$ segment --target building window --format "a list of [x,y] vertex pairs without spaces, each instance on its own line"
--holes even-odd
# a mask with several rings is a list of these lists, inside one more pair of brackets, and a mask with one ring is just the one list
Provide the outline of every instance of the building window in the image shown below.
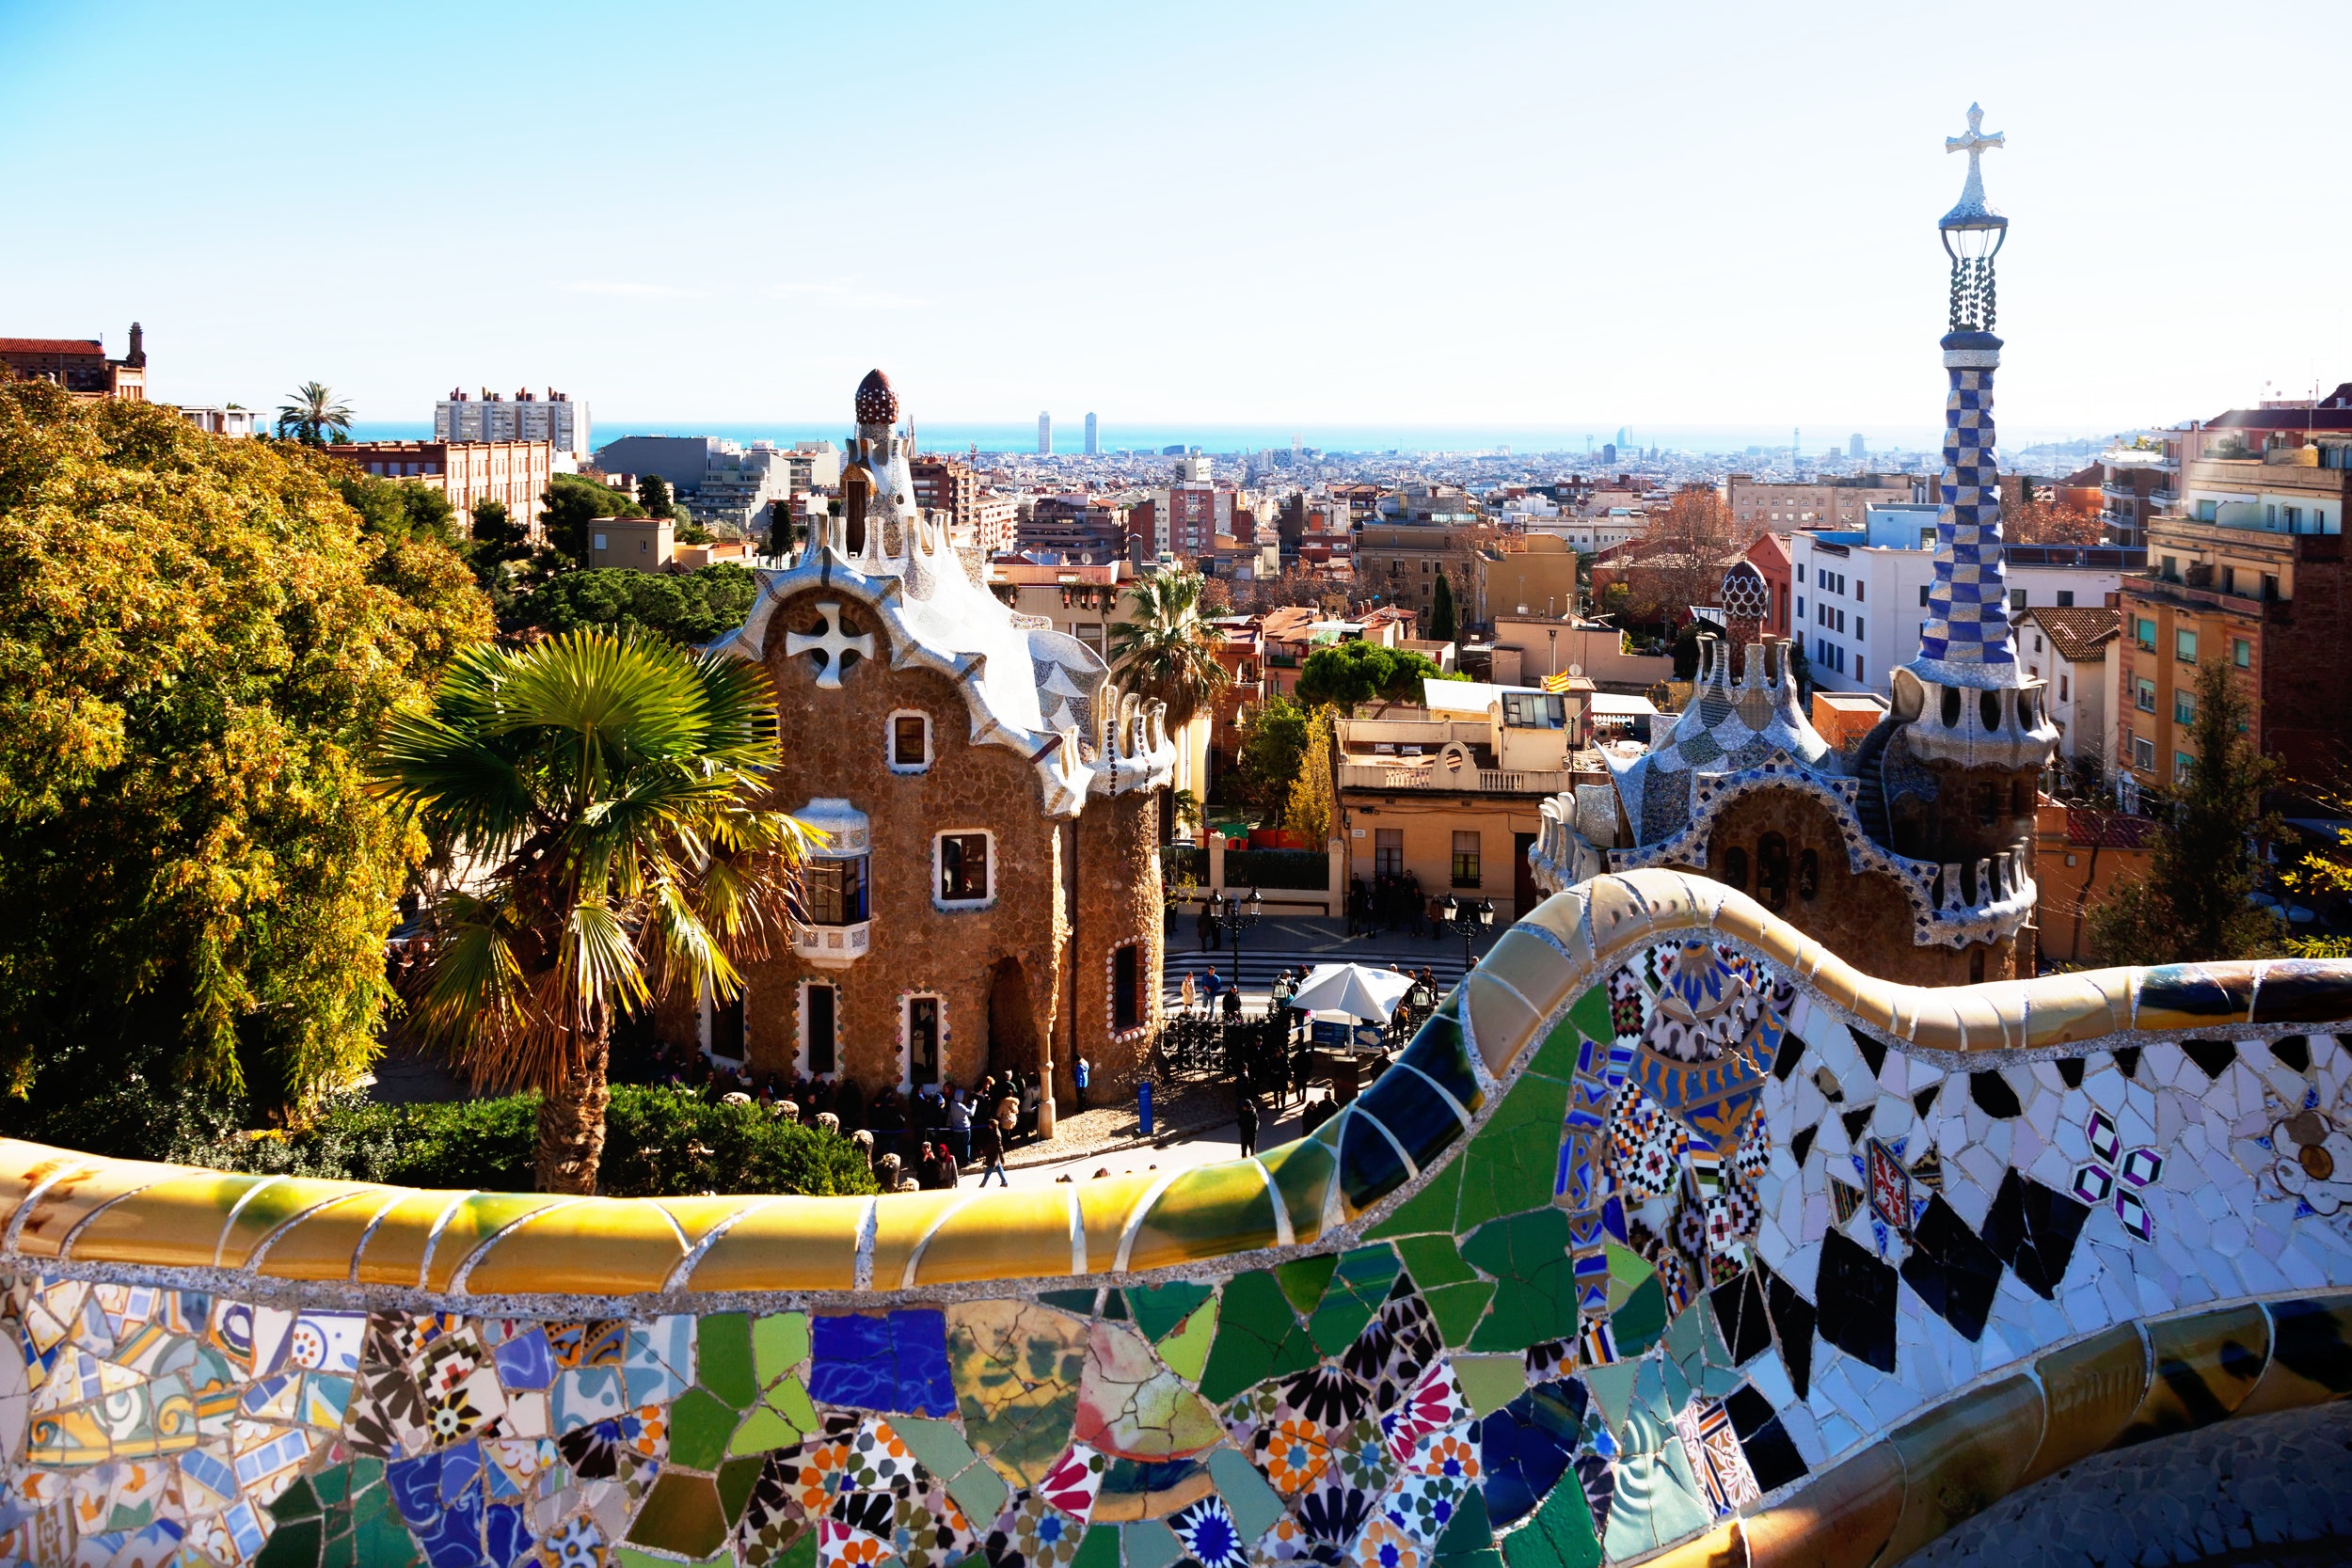
[[2242,669],[2250,669],[2251,645],[2249,641],[2245,639],[2232,639],[2232,661],[2235,667]]
[[2193,759],[2189,753],[2175,752],[2174,781],[2182,784],[2187,782],[2193,764]]
[[895,773],[918,773],[927,770],[931,762],[930,740],[930,721],[928,715],[910,710],[891,714],[888,722],[889,765]]
[[1476,831],[1464,832],[1456,831],[1452,834],[1452,885],[1456,888],[1477,888],[1481,883],[1480,835]]
[[2176,630],[2176,660],[2195,664],[2198,657],[2198,634],[2192,630]]
[[1389,829],[1375,829],[1375,877],[1401,878],[1404,874],[1403,835],[1402,830]]
[[2133,766],[2144,770],[2153,770],[2155,758],[2153,741],[2143,737],[2132,737]]
[[991,856],[993,834],[984,832],[943,832],[934,838],[936,902],[944,906],[969,906],[986,903],[992,895]]
[[917,1089],[941,1082],[942,999],[931,995],[908,996],[904,1004],[904,1056],[901,1072],[907,1087]]
[[2061,671],[2058,677],[2058,699],[2061,705],[2070,701],[2069,676],[2065,672]]
[[1749,859],[1745,848],[1735,846],[1726,850],[1724,858],[1723,879],[1728,886],[1745,891],[1749,875]]
[[2187,691],[2176,690],[2174,700],[2174,720],[2177,724],[2193,724],[2195,718],[2193,695]]
[[1776,911],[1784,908],[1787,898],[1789,866],[1789,858],[1785,838],[1777,832],[1767,832],[1759,839],[1757,856],[1758,897],[1767,907]]
[[1114,1032],[1123,1032],[1139,1027],[1144,1021],[1141,952],[1139,945],[1130,942],[1114,949],[1111,958],[1111,1020]]
[[2153,653],[2156,646],[2156,624],[2152,618],[2136,618],[2136,642],[2141,651]]
[[838,1017],[839,992],[833,985],[811,982],[803,986],[801,1015],[801,1069],[811,1076],[829,1076],[837,1070]]
[[1801,621],[1804,612],[1804,599],[1803,595],[1797,595],[1795,602],[1795,615]]
[[1867,596],[1866,591],[1867,587],[1867,581],[1857,582],[1854,586],[1854,596],[1858,603],[1866,602]]
[[868,860],[866,856],[837,858],[812,856],[802,872],[803,901],[809,925],[838,927],[857,924],[869,919]]
[[1930,607],[1931,584],[1921,584],[1918,593],[1918,603],[1921,608]]
[[1865,658],[1861,656],[1857,655],[1854,660],[1854,678],[1859,684],[1866,681]]
[[2074,592],[2071,590],[2058,590],[2055,598],[2057,606],[2062,608],[2072,608],[2074,604]]
[[1797,894],[1802,900],[1810,901],[1815,898],[1819,891],[1820,859],[1818,851],[1810,847],[1800,850],[1797,867]]
[[1806,568],[1803,563],[1799,563],[1795,570],[1796,581],[1800,584],[1806,582]]
[[2012,589],[2010,594],[2010,606],[2012,610],[2022,610],[2028,607],[2027,590],[2022,589]]

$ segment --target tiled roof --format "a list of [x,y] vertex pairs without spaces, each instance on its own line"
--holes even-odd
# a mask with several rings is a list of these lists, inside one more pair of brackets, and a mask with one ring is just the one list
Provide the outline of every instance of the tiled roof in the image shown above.
[[2105,643],[2120,634],[2120,612],[2117,609],[2084,607],[2033,607],[2026,613],[2049,637],[2059,655],[2072,662],[2087,662],[2102,657]]
[[2121,814],[2070,807],[2067,811],[2067,840],[2070,846],[2112,847],[2136,849],[2146,847],[2157,825],[2153,819]]
[[0,338],[0,353],[50,354],[84,356],[103,356],[102,341],[89,340],[60,340],[20,338]]

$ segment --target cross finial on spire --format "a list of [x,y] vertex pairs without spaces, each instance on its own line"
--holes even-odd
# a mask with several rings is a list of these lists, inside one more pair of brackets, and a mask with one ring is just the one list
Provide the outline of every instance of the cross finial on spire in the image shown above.
[[1965,135],[1946,138],[1947,152],[1966,151],[1971,161],[1961,199],[1942,222],[1947,228],[1989,226],[1984,221],[1997,216],[1985,201],[1980,161],[1982,151],[2006,146],[2003,133],[1984,133],[1981,129],[1984,114],[1979,104],[1972,103],[1966,116],[1968,130]]

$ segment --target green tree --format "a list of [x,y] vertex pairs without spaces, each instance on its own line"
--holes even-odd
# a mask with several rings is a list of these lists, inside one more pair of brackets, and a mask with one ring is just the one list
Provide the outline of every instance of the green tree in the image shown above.
[[1273,827],[1280,823],[1311,734],[1311,710],[1277,694],[1245,715],[1235,769],[1243,797],[1257,814],[1261,826]]
[[596,517],[644,515],[644,509],[628,495],[576,474],[557,474],[542,496],[542,520],[550,545],[576,562],[585,564],[588,561],[591,528]]
[[479,892],[447,892],[427,915],[434,939],[412,1002],[419,1025],[479,1087],[503,1092],[535,1085],[541,1092],[534,1165],[542,1191],[592,1192],[603,1152],[611,1030],[616,1015],[643,1010],[667,992],[730,1000],[742,992],[738,964],[785,934],[803,833],[792,818],[761,804],[778,759],[773,690],[759,665],[718,657],[691,657],[652,637],[580,629],[522,651],[469,649],[440,681],[429,708],[404,709],[390,722],[373,776],[382,798],[413,813],[427,833],[485,865]]
[[1332,705],[1350,714],[1358,705],[1374,702],[1418,702],[1424,678],[1452,679],[1436,663],[1416,650],[1386,647],[1361,639],[1318,647],[1302,664],[1295,691],[1299,702],[1311,705]]
[[378,536],[425,539],[453,547],[459,543],[454,526],[454,510],[444,492],[413,480],[394,480],[366,475],[345,465],[336,480],[336,491],[359,515],[364,525]]
[[624,569],[591,569],[557,574],[538,583],[523,600],[518,625],[558,634],[592,626],[619,631],[645,628],[681,644],[700,645],[743,624],[758,593],[758,578],[749,568],[723,562],[687,573],[648,573]]
[[1130,619],[1113,623],[1109,635],[1110,660],[1115,676],[1124,688],[1167,704],[1168,728],[1180,728],[1231,686],[1231,674],[1218,658],[1218,636],[1200,619],[1203,579],[1196,574],[1163,571],[1140,578],[1129,593]]
[[649,473],[639,477],[637,488],[637,499],[646,514],[657,516],[667,515],[675,499],[671,485],[661,475]]
[[792,514],[789,500],[778,499],[770,503],[767,537],[763,546],[765,554],[773,557],[789,556],[801,542],[801,530]]
[[362,757],[379,724],[458,651],[490,634],[487,609],[449,545],[410,529],[405,497],[364,515],[342,499],[348,467],[282,443],[219,440],[194,431],[166,406],[127,401],[74,404],[54,387],[0,385],[0,1075],[14,1093],[53,1103],[118,1084],[135,1060],[160,1076],[249,1092],[261,1107],[285,1108],[356,1076],[373,1056],[385,1005],[384,943],[425,841],[366,792]]
[[1456,615],[1453,593],[1446,573],[1440,568],[1438,574],[1433,594],[1433,606],[1428,627],[1428,639],[1438,641],[1452,641],[1457,634]]
[[280,406],[276,427],[280,437],[290,435],[306,445],[319,446],[329,440],[347,440],[354,411],[336,399],[330,388],[316,381],[303,383]]
[[[2317,907],[2323,920],[2329,914],[2352,909],[2352,796],[2323,790],[2313,801],[2333,821],[2320,844],[2306,848],[2281,875],[2280,880],[2290,892]],[[2352,958],[2352,935],[2290,936],[2286,946],[2296,957]]]
[[2250,711],[2225,661],[2201,663],[2196,675],[2196,712],[2189,735],[2198,760],[2158,817],[2147,876],[2117,885],[2088,916],[2090,947],[2105,963],[2139,965],[2251,958],[2280,951],[2284,932],[2276,917],[2250,902],[2261,879],[2256,842],[2274,833],[2279,824],[2262,809],[2263,795],[2274,777],[2275,764],[2257,753],[2245,731]]

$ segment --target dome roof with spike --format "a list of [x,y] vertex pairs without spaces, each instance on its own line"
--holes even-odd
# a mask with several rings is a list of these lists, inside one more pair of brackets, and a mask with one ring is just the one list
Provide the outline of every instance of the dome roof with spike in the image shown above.
[[1699,774],[1732,772],[1782,756],[1817,774],[1840,775],[1836,754],[1812,727],[1798,705],[1794,677],[1783,644],[1751,644],[1741,677],[1732,677],[1729,646],[1710,640],[1702,644],[1704,661],[1691,700],[1665,736],[1638,757],[1607,759],[1637,846],[1669,838],[1691,822]]
[[898,401],[888,378],[879,368],[869,371],[856,389],[854,400],[855,420],[859,424],[890,425],[898,420],[899,410]]

